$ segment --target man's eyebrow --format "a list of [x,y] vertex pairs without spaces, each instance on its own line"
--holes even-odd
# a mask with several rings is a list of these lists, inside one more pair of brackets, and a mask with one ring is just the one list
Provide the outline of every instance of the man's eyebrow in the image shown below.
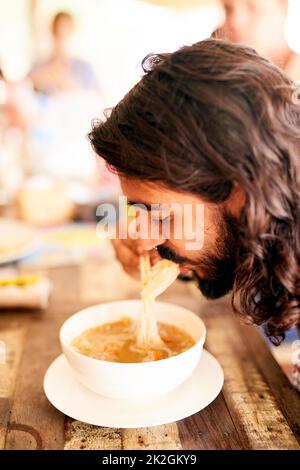
[[159,210],[161,205],[161,204],[158,203],[152,204],[145,203],[133,201],[128,201],[127,203],[129,206],[133,206],[149,211],[149,212],[153,210]]

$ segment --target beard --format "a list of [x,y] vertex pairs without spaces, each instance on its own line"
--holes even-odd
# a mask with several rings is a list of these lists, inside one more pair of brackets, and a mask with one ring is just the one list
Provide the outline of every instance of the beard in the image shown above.
[[[215,254],[206,254],[198,258],[198,260],[185,258],[178,254],[173,250],[163,245],[157,246],[157,250],[161,258],[167,259],[178,264],[182,264],[192,262],[195,267],[195,272],[193,269],[193,275],[202,294],[209,299],[217,299],[229,293],[233,286],[235,277],[236,270],[238,265],[239,243],[239,232],[237,219],[229,214],[222,212],[218,223],[221,229],[216,242],[217,249]],[[205,278],[201,277],[197,274],[197,268],[194,263],[197,263],[202,272],[205,273]]]

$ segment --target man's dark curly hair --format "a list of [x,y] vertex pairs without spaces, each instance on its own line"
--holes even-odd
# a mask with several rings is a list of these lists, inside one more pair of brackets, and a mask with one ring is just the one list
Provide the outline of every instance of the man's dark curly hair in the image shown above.
[[284,332],[300,322],[300,109],[296,87],[280,70],[251,49],[213,39],[209,39],[190,46],[185,46],[173,53],[149,55],[142,62],[144,76],[110,113],[103,122],[95,122],[89,137],[95,152],[105,159],[109,166],[120,174],[144,180],[160,182],[175,190],[197,194],[206,201],[221,203],[227,199],[235,183],[242,187],[247,198],[241,214],[240,255],[232,292],[233,307],[254,324],[263,324],[267,335],[279,343],[284,336]]

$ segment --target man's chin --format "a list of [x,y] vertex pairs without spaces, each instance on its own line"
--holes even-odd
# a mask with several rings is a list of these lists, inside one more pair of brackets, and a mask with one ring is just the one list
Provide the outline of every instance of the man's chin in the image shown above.
[[229,293],[232,288],[233,282],[233,280],[211,281],[209,281],[202,279],[196,275],[195,275],[198,285],[198,287],[201,292],[206,298],[211,299],[217,299],[222,297]]

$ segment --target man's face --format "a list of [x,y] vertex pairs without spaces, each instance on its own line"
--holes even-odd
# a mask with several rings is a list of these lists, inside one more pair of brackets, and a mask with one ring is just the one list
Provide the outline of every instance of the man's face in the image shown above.
[[55,39],[60,41],[61,42],[67,42],[71,37],[74,31],[74,23],[72,19],[73,18],[65,17],[61,17],[57,22],[57,23],[53,32]]
[[[156,247],[161,257],[169,259],[179,264],[182,271],[192,270],[198,282],[199,288],[207,298],[217,298],[223,296],[232,288],[236,266],[236,259],[239,243],[237,219],[244,202],[243,194],[239,191],[234,197],[228,199],[224,204],[214,204],[206,202],[193,194],[177,192],[154,183],[142,182],[136,180],[121,178],[122,191],[130,203],[144,204],[148,210],[142,210],[146,215],[149,221],[146,233],[137,242],[144,250],[151,250]],[[159,236],[154,238],[150,231],[151,224],[159,227]],[[157,205],[163,205],[162,209],[158,209]]]
[[225,22],[220,31],[221,37],[225,38],[234,43],[243,44],[251,47],[255,49],[261,54],[267,57],[272,57],[274,49],[276,50],[278,40],[282,41],[284,29],[285,19],[287,12],[287,2],[284,0],[223,0],[223,4],[225,12]]

